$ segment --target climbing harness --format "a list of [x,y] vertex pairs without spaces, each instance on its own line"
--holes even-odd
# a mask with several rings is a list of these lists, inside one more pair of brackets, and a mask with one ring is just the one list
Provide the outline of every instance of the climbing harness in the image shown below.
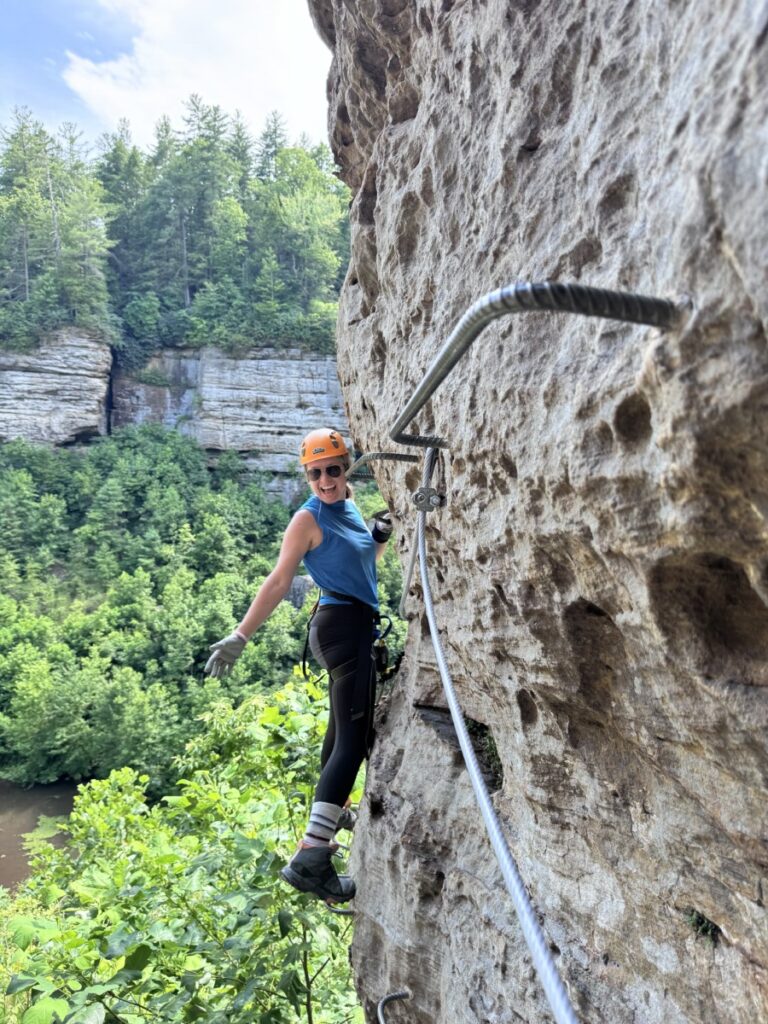
[[[372,645],[373,657],[376,666],[383,674],[388,664],[388,654],[385,641],[393,627],[392,618],[388,615],[379,613],[369,605],[355,597],[323,588],[320,596],[326,595],[345,602],[371,610],[374,629],[374,637]],[[309,635],[313,619],[320,606],[320,597],[311,609],[306,626],[306,634],[301,663],[303,677],[308,680],[307,661],[307,655],[309,648]],[[388,624],[382,633],[379,627],[384,620]]]
[[[506,884],[516,910],[533,962],[557,1024],[579,1024],[495,812],[470,739],[444,655],[436,619],[427,565],[426,520],[427,513],[446,504],[444,496],[430,484],[439,448],[447,447],[447,441],[438,436],[404,433],[406,429],[479,334],[494,319],[504,314],[532,310],[561,311],[669,328],[679,324],[688,302],[673,303],[667,300],[555,282],[513,284],[484,296],[466,311],[435,358],[390,431],[390,437],[397,443],[426,447],[422,485],[413,497],[417,510],[416,542],[413,546],[399,612],[404,618],[405,602],[418,554],[425,609],[436,659],[453,722],[473,789]],[[397,994],[381,1000],[378,1020],[383,1023],[382,1009],[386,1002],[403,995]]]
[[391,1002],[399,1000],[411,999],[411,992],[406,989],[404,990],[390,994],[381,999],[377,1008],[377,1016],[379,1024],[386,1024],[386,1023],[383,1011],[385,1006]]

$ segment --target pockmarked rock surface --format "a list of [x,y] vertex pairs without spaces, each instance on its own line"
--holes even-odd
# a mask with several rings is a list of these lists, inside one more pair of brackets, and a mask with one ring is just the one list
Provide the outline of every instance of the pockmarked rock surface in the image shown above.
[[[747,0],[655,5],[599,0],[588,5],[494,0],[308,0],[315,24],[332,51],[329,126],[336,157],[352,190],[352,259],[342,295],[337,359],[352,429],[367,451],[386,448],[389,428],[461,313],[479,296],[512,280],[567,280],[693,302],[689,316],[672,332],[545,313],[508,317],[487,329],[416,422],[450,441],[439,466],[448,506],[430,515],[427,537],[438,621],[464,712],[493,736],[503,777],[495,776],[493,801],[580,1021],[592,1024],[751,1024],[768,1019],[768,922],[766,918],[768,730],[768,287],[768,6]],[[380,723],[351,863],[358,884],[353,955],[357,984],[371,1022],[381,996],[409,987],[413,998],[386,1007],[390,1024],[541,1024],[552,1020],[483,828],[446,714],[417,585],[405,661]],[[409,497],[419,473],[396,463],[376,466],[380,488],[394,510],[404,559],[414,522]]]
[[57,332],[39,348],[29,352],[0,352],[0,442],[21,438],[37,443],[66,444],[85,440],[107,432],[107,401],[112,363],[112,354],[109,346],[76,329],[64,329]]
[[292,492],[296,487],[297,452],[302,436],[316,424],[334,426],[346,433],[347,427],[334,357],[300,351],[259,349],[237,358],[213,347],[194,350],[166,349],[154,356],[139,376],[118,372],[113,389],[112,427],[144,423],[159,423],[193,437],[201,446],[213,452],[234,450],[248,455],[252,467],[272,476],[273,489]]

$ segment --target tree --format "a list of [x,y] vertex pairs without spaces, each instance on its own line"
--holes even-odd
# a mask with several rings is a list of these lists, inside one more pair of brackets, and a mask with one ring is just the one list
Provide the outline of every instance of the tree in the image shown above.
[[62,247],[58,271],[61,301],[69,316],[71,322],[106,330],[108,322],[108,297],[106,281],[106,259],[111,243],[106,235],[105,220],[106,212],[100,183],[84,174],[74,185],[62,205],[60,214]]
[[109,248],[105,227],[106,209],[100,184],[92,177],[84,159],[79,134],[73,125],[64,125],[59,140],[54,140],[26,110],[16,111],[12,128],[1,133],[0,170],[0,301],[3,305],[0,326],[13,342],[22,344],[64,321],[92,327],[110,336],[111,325],[105,276],[106,259]]
[[102,186],[106,209],[108,230],[115,243],[109,253],[109,284],[118,309],[124,306],[136,289],[147,285],[143,271],[146,240],[143,232],[142,209],[151,177],[152,169],[138,148],[132,142],[128,121],[121,120],[117,132],[103,136],[102,154],[95,167],[95,173]]
[[29,347],[61,324],[76,323],[99,332],[118,347],[122,366],[137,370],[158,345],[213,344],[236,348],[254,344],[299,343],[321,351],[332,350],[336,299],[349,246],[346,222],[347,192],[335,177],[329,148],[303,143],[288,149],[284,119],[272,111],[255,145],[239,113],[232,118],[194,93],[187,102],[182,127],[176,131],[167,117],[159,118],[152,150],[145,154],[133,143],[127,122],[103,137],[95,161],[86,152],[77,126],[65,124],[55,139],[26,111],[17,111],[12,125],[0,133],[0,344]]
[[44,268],[48,259],[55,253],[58,233],[50,230],[55,226],[54,206],[50,197],[51,175],[49,163],[53,141],[40,123],[33,120],[31,112],[25,109],[16,109],[12,130],[0,133],[3,144],[0,184],[2,229],[5,254],[5,285],[10,299],[30,300],[33,276]]
[[284,118],[276,111],[272,111],[268,116],[265,126],[259,136],[256,145],[256,174],[258,179],[264,182],[272,181],[276,177],[277,169],[277,157],[280,151],[286,147],[288,140]]
[[224,196],[213,203],[210,216],[211,244],[211,276],[213,280],[229,279],[233,283],[242,282],[244,275],[244,265],[247,241],[247,215],[236,198],[232,196]]
[[237,111],[232,121],[230,134],[226,144],[227,152],[232,158],[237,168],[237,192],[236,197],[241,204],[247,195],[254,168],[253,140],[242,118],[241,112]]

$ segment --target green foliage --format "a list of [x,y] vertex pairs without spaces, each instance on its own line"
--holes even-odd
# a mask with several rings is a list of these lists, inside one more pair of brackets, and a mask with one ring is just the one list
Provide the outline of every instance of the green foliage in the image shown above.
[[336,178],[328,147],[290,146],[279,114],[272,113],[255,145],[241,122],[194,95],[189,99],[183,129],[175,132],[166,117],[160,120],[152,152],[144,153],[133,144],[127,122],[103,138],[99,159],[87,162],[71,125],[55,139],[25,110],[17,111],[10,127],[0,130],[0,345],[12,348],[31,347],[54,327],[72,323],[94,330],[114,344],[126,369],[139,369],[159,344],[200,346],[214,344],[233,352],[253,345],[301,345],[317,351],[333,351],[338,291],[348,257],[347,190]]
[[286,602],[273,614],[230,677],[217,683],[202,677],[209,644],[232,629],[273,564],[289,514],[281,504],[267,499],[233,452],[224,457],[211,475],[202,452],[190,439],[154,428],[123,431],[80,452],[42,449],[17,441],[0,447],[0,568],[4,576],[0,604],[0,776],[26,784],[69,776],[75,779],[106,775],[114,767],[129,765],[151,774],[154,790],[171,778],[171,760],[198,726],[196,715],[218,694],[241,700],[256,687],[275,687],[300,657],[305,617]]
[[78,137],[72,126],[65,126],[58,138],[51,137],[27,109],[16,110],[11,126],[0,130],[0,346],[16,348],[30,347],[52,329],[66,323],[94,329],[110,341],[115,337],[115,320],[109,308],[106,278],[106,259],[112,244],[106,232],[107,208],[103,188],[82,159]]
[[298,895],[276,877],[301,834],[318,769],[317,756],[325,723],[325,702],[317,685],[301,680],[270,694],[251,697],[237,709],[219,702],[203,715],[203,728],[178,763],[184,777],[177,792],[152,805],[146,799],[147,779],[126,768],[82,788],[67,826],[67,848],[57,850],[41,839],[34,840],[33,876],[14,899],[0,902],[0,980],[8,1024],[61,1020],[71,1024],[111,1021],[133,1024],[196,1021],[206,1024],[281,1024],[300,1020],[323,1024],[362,1024],[363,1016],[352,995],[344,940],[348,927],[309,897]]
[[713,922],[694,908],[690,907],[684,911],[685,920],[695,932],[697,937],[703,937],[713,946],[717,945],[721,934],[721,929]]
[[[228,678],[215,682],[202,676],[209,645],[233,628],[274,564],[289,513],[281,504],[267,499],[236,453],[224,453],[211,473],[202,450],[187,438],[154,427],[124,430],[81,451],[52,450],[15,442],[0,446],[0,570],[3,580],[0,602],[0,776],[24,784],[105,776],[114,768],[129,765],[150,775],[153,793],[174,782],[172,759],[200,726],[197,715],[219,695],[240,702],[257,689],[278,686],[303,650],[307,613],[283,601],[255,636]],[[393,544],[378,563],[381,608],[397,611],[402,576]],[[359,488],[355,499],[368,519],[382,503],[374,487]],[[405,626],[397,617],[388,644],[393,662],[403,648]]]

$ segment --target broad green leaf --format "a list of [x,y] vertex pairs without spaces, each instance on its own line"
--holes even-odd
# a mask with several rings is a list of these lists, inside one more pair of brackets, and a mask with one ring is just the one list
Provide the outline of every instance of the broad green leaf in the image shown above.
[[13,975],[6,989],[6,995],[14,995],[32,988],[37,985],[38,979],[22,975]]
[[98,996],[115,992],[115,985],[111,982],[101,982],[87,987],[84,991],[86,996],[91,995]]
[[56,1017],[63,1019],[70,1009],[66,1000],[46,996],[35,1003],[23,1014],[21,1024],[54,1024]]
[[35,938],[37,932],[31,920],[19,918],[11,921],[9,924],[12,940],[19,949],[26,950]]
[[65,816],[54,816],[40,815],[35,829],[24,835],[25,841],[29,839],[34,840],[47,840],[59,835],[67,820]]
[[106,948],[104,954],[107,959],[113,959],[124,955],[129,948],[134,945],[140,936],[123,923],[112,933],[106,938]]
[[70,1020],[66,1024],[104,1024],[106,1013],[106,1007],[100,1003],[92,1003]]
[[242,990],[238,994],[232,1004],[232,1009],[236,1011],[242,1010],[251,999],[254,993],[259,987],[259,979],[251,979],[246,984]]
[[132,971],[137,971],[141,972],[146,967],[150,960],[152,955],[152,947],[146,944],[140,944],[125,958],[125,969]]
[[284,908],[278,912],[278,923],[281,937],[285,938],[290,931],[293,918],[292,912]]
[[13,941],[20,948],[25,951],[34,939],[45,942],[60,932],[57,923],[44,918],[32,917],[14,917],[9,922],[9,927]]
[[185,971],[182,975],[180,981],[182,987],[192,994],[198,986],[200,976],[197,972],[191,971]]

